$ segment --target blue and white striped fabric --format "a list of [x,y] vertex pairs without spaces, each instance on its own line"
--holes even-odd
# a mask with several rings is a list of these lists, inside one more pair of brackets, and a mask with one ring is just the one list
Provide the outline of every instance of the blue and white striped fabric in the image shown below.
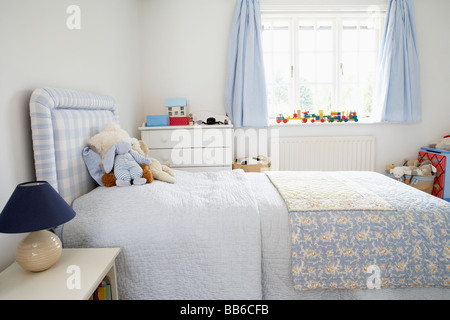
[[30,100],[30,114],[36,175],[36,179],[48,181],[70,205],[78,197],[93,189],[96,185],[95,181],[90,176],[83,159],[82,152],[87,143],[87,139],[96,134],[109,122],[118,122],[118,115],[116,101],[111,97],[102,95],[55,88],[42,88],[34,90]]

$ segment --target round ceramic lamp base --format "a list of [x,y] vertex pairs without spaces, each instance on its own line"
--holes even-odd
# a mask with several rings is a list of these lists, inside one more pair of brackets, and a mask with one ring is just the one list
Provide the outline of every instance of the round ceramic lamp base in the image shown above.
[[17,249],[15,256],[17,262],[23,269],[34,272],[44,271],[49,268],[60,258],[62,251],[62,245],[60,239],[52,232],[45,230],[31,232],[26,238],[22,240]]

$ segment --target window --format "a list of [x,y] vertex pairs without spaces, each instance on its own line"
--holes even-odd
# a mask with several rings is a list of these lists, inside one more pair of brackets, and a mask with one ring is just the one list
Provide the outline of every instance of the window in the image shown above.
[[273,13],[262,11],[263,47],[270,118],[275,118],[280,112],[286,116],[291,115],[298,110],[316,113],[321,109],[326,113],[333,111],[356,111],[360,117],[369,117],[374,108],[376,71],[384,14],[371,12],[313,12],[288,11],[281,13]]

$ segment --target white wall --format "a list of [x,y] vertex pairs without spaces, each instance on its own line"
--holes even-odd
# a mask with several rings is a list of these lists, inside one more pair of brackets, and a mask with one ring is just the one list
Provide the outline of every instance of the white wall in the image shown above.
[[[118,102],[122,128],[137,136],[137,126],[141,118],[140,33],[140,0],[79,0],[75,1],[55,0],[0,0],[0,132],[1,145],[0,170],[0,208],[3,208],[17,184],[35,179],[28,103],[33,89],[48,86],[82,90],[114,96]],[[22,236],[16,236],[0,234],[0,270],[12,262],[15,245]],[[69,16],[65,11],[70,4],[77,4],[81,9],[81,30],[69,30],[66,26],[66,21]]]
[[[226,73],[226,55],[231,19],[235,3],[233,0],[154,0],[146,1],[143,10],[144,79],[143,83],[144,95],[144,113],[149,114],[164,113],[164,97],[186,96],[191,102],[193,111],[203,106],[217,113],[225,113],[224,102],[224,80]],[[376,135],[377,148],[376,170],[382,172],[387,163],[397,163],[408,157],[416,157],[419,148],[442,136],[449,134],[450,102],[446,93],[450,88],[450,65],[448,57],[450,50],[450,39],[446,25],[446,16],[450,10],[450,0],[415,0],[416,25],[421,69],[421,80],[423,112],[423,118],[420,123],[408,124],[363,124],[351,125],[280,127],[280,136]],[[313,5],[336,4],[381,4],[382,0],[262,0],[260,4],[276,4],[280,3]]]
[[145,114],[166,114],[164,103],[165,98],[172,98],[187,97],[191,112],[206,110],[216,113],[225,114],[224,95],[228,38],[235,1],[231,0],[144,0],[142,29],[143,57],[143,93]]

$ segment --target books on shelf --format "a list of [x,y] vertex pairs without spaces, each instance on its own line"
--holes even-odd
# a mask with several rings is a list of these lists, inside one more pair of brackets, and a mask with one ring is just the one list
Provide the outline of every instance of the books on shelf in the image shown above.
[[111,293],[111,286],[106,281],[102,281],[94,292],[90,298],[90,300],[112,300]]

